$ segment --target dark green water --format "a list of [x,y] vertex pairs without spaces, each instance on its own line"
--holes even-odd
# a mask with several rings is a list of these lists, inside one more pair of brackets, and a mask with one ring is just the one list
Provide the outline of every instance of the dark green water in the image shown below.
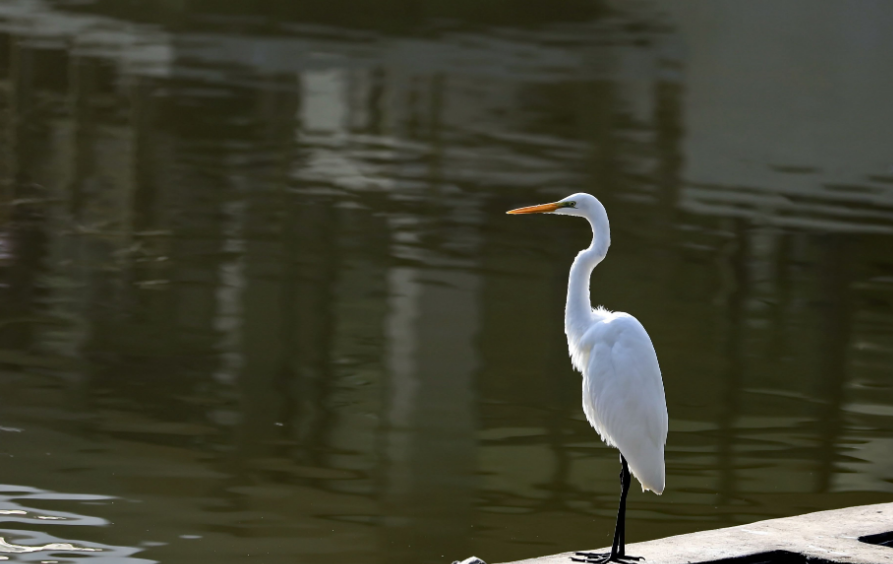
[[220,2],[183,0],[70,2],[0,1],[0,485],[0,553],[13,561],[207,562],[446,563],[475,554],[491,563],[610,544],[618,492],[616,452],[602,445],[580,409],[580,377],[571,370],[561,325],[567,269],[588,238],[586,223],[563,217],[507,217],[503,211],[587,190],[605,202],[613,228],[612,252],[592,277],[594,301],[638,316],[651,334],[661,363],[670,415],[665,495],[631,492],[628,539],[635,541],[856,504],[893,500],[893,56],[893,6],[885,2],[510,2]]

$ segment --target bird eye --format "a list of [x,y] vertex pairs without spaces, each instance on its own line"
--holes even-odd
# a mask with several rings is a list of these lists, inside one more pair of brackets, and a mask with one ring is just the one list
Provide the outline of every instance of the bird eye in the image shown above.
[[566,203],[566,206],[569,207],[573,208],[576,207],[576,202],[574,201],[570,201]]

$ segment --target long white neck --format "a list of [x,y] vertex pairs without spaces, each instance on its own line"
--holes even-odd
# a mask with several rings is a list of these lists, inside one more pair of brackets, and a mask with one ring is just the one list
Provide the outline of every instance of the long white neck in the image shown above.
[[606,212],[600,205],[598,210],[585,216],[589,222],[593,233],[593,238],[589,247],[578,253],[570,269],[565,316],[565,330],[569,344],[575,345],[587,330],[598,315],[592,308],[590,300],[589,284],[592,271],[606,256],[610,242],[610,230]]

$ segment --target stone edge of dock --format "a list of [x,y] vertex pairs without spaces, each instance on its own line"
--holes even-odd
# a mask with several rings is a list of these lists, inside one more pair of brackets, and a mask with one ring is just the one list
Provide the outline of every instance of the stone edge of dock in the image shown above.
[[[768,520],[732,527],[693,533],[627,545],[627,554],[644,557],[643,563],[678,564],[703,563],[751,557],[765,553],[768,562],[783,561],[786,552],[789,556],[802,555],[797,560],[836,562],[858,564],[893,564],[893,547],[863,542],[858,538],[893,532],[893,502],[817,512],[791,517]],[[574,551],[511,562],[506,564],[569,564]],[[610,548],[602,548],[594,552],[609,552]],[[770,553],[782,553],[773,558]]]

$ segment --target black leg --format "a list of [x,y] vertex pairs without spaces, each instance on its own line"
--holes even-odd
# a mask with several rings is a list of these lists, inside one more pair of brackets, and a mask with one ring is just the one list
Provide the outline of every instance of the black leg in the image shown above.
[[631,483],[631,475],[628,468],[627,462],[621,453],[620,457],[622,466],[621,477],[621,497],[620,506],[618,512],[618,521],[617,526],[619,530],[619,534],[615,533],[615,537],[619,537],[619,542],[615,541],[616,545],[616,556],[618,559],[635,560],[641,560],[640,557],[627,556],[625,553],[625,530],[626,502],[628,493]]
[[603,564],[610,562],[629,563],[627,562],[642,560],[641,557],[626,556],[625,551],[625,523],[626,501],[631,481],[631,477],[626,459],[621,454],[620,459],[622,468],[620,473],[621,495],[613,543],[610,554],[579,552],[575,555],[583,558],[570,558],[574,561],[590,564]]

